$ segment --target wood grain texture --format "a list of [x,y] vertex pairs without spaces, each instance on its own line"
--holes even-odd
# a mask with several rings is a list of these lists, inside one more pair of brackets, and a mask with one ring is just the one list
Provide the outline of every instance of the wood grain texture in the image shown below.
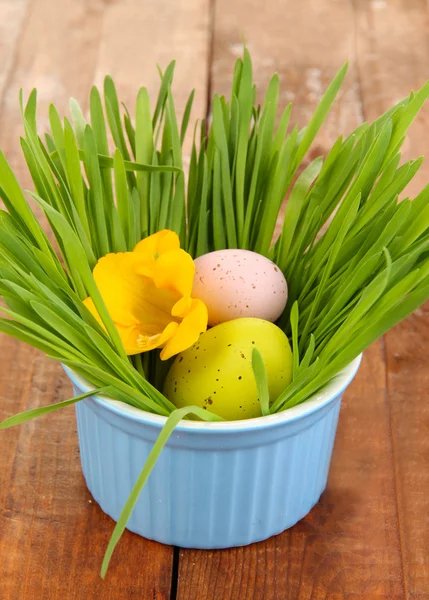
[[[48,105],[54,102],[61,114],[68,114],[68,103],[71,96],[77,97],[85,106],[94,77],[101,31],[103,0],[95,0],[89,3],[85,0],[67,1],[34,0],[27,2],[25,14],[21,18],[21,26],[19,40],[13,53],[13,62],[8,68],[7,83],[4,87],[0,104],[0,137],[1,147],[24,189],[31,187],[31,181],[20,149],[19,140],[23,132],[18,96],[21,87],[26,98],[34,87],[38,89],[38,121],[41,134],[48,129]],[[46,226],[46,220],[42,211],[35,201],[29,200],[33,210],[42,223]],[[17,4],[23,4],[23,0],[18,0]]]
[[[133,110],[138,87],[144,85],[148,90],[150,97],[155,99],[158,92],[160,80],[156,65],[164,69],[175,58],[176,64],[173,88],[177,114],[180,119],[192,88],[196,90],[193,107],[194,118],[201,118],[205,114],[207,99],[207,83],[210,47],[210,0],[144,0],[124,0],[120,2],[108,2],[104,9],[102,33],[95,79],[96,83],[101,85],[105,74],[111,74],[118,88],[118,93],[126,105]],[[192,136],[191,127],[185,148],[190,152]]]
[[414,600],[425,600],[429,595],[429,497],[429,408],[428,401],[429,379],[427,348],[429,337],[429,304],[427,304],[385,336],[385,356],[387,367],[387,392],[386,397],[391,415],[392,443],[395,467],[396,490],[398,506],[400,535],[406,598]]
[[[386,395],[386,379],[393,388],[392,373],[386,371],[384,346],[381,341],[367,352],[358,377],[345,396],[328,488],[318,505],[303,522],[273,540],[245,548],[207,553],[183,550],[180,554],[178,600],[195,598],[220,600],[234,598],[307,600],[351,598],[414,598],[413,593],[429,593],[427,570],[423,557],[427,555],[427,526],[411,509],[424,509],[419,514],[426,515],[427,465],[426,421],[418,425],[424,388],[426,356],[420,359],[419,400],[415,399],[413,416],[395,441],[396,431],[403,423],[405,402],[395,404],[396,413]],[[365,119],[372,119],[425,81],[424,59],[428,54],[425,40],[419,48],[412,50],[412,30],[424,38],[425,28],[416,26],[418,19],[425,22],[424,3],[414,2],[411,7],[403,3],[367,2],[305,2],[287,4],[287,17],[282,18],[280,2],[265,2],[263,11],[259,2],[216,0],[214,59],[212,67],[213,90],[228,93],[231,68],[239,52],[242,33],[252,54],[256,82],[264,89],[272,72],[279,71],[285,101],[294,100],[293,121],[303,126],[313,111],[322,91],[342,63],[350,59],[351,66],[346,85],[318,139],[312,155],[325,153],[339,133],[348,132]],[[428,107],[413,127],[406,143],[406,156],[417,156],[424,151]],[[376,11],[391,10],[395,6],[396,18],[405,20],[405,25],[396,24],[391,39],[389,26]],[[405,450],[410,429],[416,434],[414,446],[407,445],[405,453],[420,466],[410,470],[406,458],[398,462],[397,455]],[[404,367],[398,389],[407,390],[407,371]],[[413,345],[424,346],[426,330],[420,328],[420,336]],[[416,189],[428,180],[428,170],[422,170]],[[413,321],[413,317],[398,329],[405,336]],[[238,15],[247,14],[242,31],[237,27]],[[386,73],[380,88],[374,72]],[[415,493],[409,493],[403,483],[414,482]],[[410,36],[404,50],[393,46],[400,46],[406,35]],[[388,75],[395,70],[395,60],[400,64],[391,82]],[[410,345],[407,366],[414,358]],[[413,64],[406,77],[400,76]]]
[[[427,402],[429,383],[427,348],[429,337],[429,304],[417,311],[408,319],[386,335],[384,349],[386,365],[386,400],[390,410],[391,430],[398,514],[405,592],[404,597],[413,600],[423,600],[429,597],[429,569],[428,565],[429,547],[429,410]],[[428,13],[427,2],[417,0],[406,4],[399,1],[371,3],[365,0],[355,0],[358,58],[365,118],[372,118],[385,110],[400,98],[424,84],[428,77],[429,42],[426,32]],[[410,130],[404,145],[404,158],[409,159],[428,154],[429,105],[426,103]],[[429,180],[429,163],[427,157],[421,169],[405,191],[413,197]]]
[[[105,583],[98,578],[99,566],[114,523],[92,501],[83,481],[78,454],[75,419],[71,408],[0,434],[0,600],[162,599],[193,600],[424,600],[429,597],[429,499],[429,410],[426,405],[429,380],[426,351],[429,335],[429,308],[423,308],[367,351],[357,378],[345,395],[327,491],[309,516],[290,530],[268,541],[243,548],[211,552],[180,550],[176,591],[172,549],[126,533],[115,555]],[[153,63],[163,66],[176,57],[175,95],[180,116],[191,88],[197,87],[194,116],[205,115],[208,91],[229,92],[233,62],[241,52],[243,35],[253,56],[255,78],[261,95],[274,71],[280,74],[283,103],[294,100],[293,122],[304,126],[333,75],[347,59],[351,64],[346,84],[310,156],[325,153],[340,132],[348,132],[365,119],[373,119],[413,88],[419,87],[428,77],[427,7],[424,0],[352,0],[301,0],[297,2],[242,0],[63,0],[0,0],[0,143],[24,185],[30,184],[18,150],[21,127],[17,98],[19,88],[39,87],[39,116],[43,129],[51,100],[65,113],[70,95],[76,97],[86,111],[89,88],[107,73],[113,74],[121,97],[132,110],[137,86],[146,85],[153,98],[159,79]],[[68,398],[72,391],[61,368],[32,349],[4,336],[0,337],[0,419],[18,411]],[[427,138],[429,106],[410,131],[405,147],[406,159],[428,152]],[[424,166],[409,191],[413,193],[429,180],[429,169]]]
[[[170,595],[172,560],[172,549],[141,538],[127,531],[113,560],[108,579],[103,582],[98,575],[103,555],[114,524],[93,501],[84,483],[78,454],[76,424],[72,407],[16,428],[2,432],[0,462],[1,466],[0,587],[2,600],[34,600],[40,598],[48,600],[93,598],[98,599],[136,598],[167,599]],[[60,366],[47,359],[38,352],[14,341],[2,339],[0,420],[14,412],[65,399],[71,395],[71,386]],[[150,569],[141,567],[149,563]]]
[[0,125],[1,142],[12,165],[17,171],[25,185],[29,182],[19,148],[19,138],[22,133],[18,94],[21,87],[27,96],[35,86],[38,90],[38,114],[41,133],[48,125],[48,108],[51,101],[55,103],[61,114],[67,113],[69,97],[73,96],[85,103],[94,78],[100,41],[104,2],[100,0],[89,2],[85,0],[68,1],[32,0],[28,5],[21,32],[18,46],[14,54],[13,67],[10,71],[8,84],[4,90],[1,106]]
[[341,0],[322,1],[306,0],[284,3],[277,0],[267,0],[262,7],[259,0],[217,0],[215,4],[214,46],[212,70],[212,90],[222,94],[230,94],[231,76],[235,60],[242,54],[243,38],[252,56],[254,75],[258,93],[258,100],[262,101],[271,76],[278,71],[280,82],[280,104],[284,106],[293,101],[291,123],[302,127],[308,123],[323,93],[337,72],[346,61],[350,61],[350,70],[333,108],[325,123],[312,153],[324,154],[330,147],[341,132],[348,133],[363,121],[354,60],[356,49],[353,22],[354,17],[352,7]]
[[[2,433],[0,444],[0,594],[1,600],[70,599],[97,599],[138,598],[160,600],[170,597],[173,549],[126,533],[115,554],[105,583],[98,577],[101,561],[114,524],[91,499],[83,480],[78,453],[75,418],[71,408],[48,417]],[[86,112],[91,84],[100,82],[106,73],[114,74],[122,98],[132,107],[139,85],[146,83],[153,96],[159,79],[154,63],[164,66],[174,57],[178,59],[176,86],[179,113],[183,110],[187,95],[193,86],[198,87],[197,110],[205,112],[208,35],[208,8],[206,3],[194,2],[177,3],[175,25],[170,32],[172,43],[168,48],[164,43],[168,4],[147,3],[145,12],[139,2],[106,2],[102,0],[48,1],[0,0],[0,29],[5,45],[0,44],[0,145],[24,186],[31,184],[19,149],[19,137],[22,132],[17,93],[22,86],[27,94],[34,87],[38,87],[40,131],[46,128],[49,103],[54,102],[61,114],[67,113],[69,96],[77,98]],[[0,342],[2,360],[0,364],[0,419],[25,409],[58,401],[71,396],[71,388],[60,367],[33,350],[2,335]]]
[[[429,50],[429,39],[427,34],[428,6],[426,0],[414,0],[407,2],[400,0],[353,0],[355,13],[356,53],[363,107],[364,119],[372,120],[402,98],[408,96],[411,90],[416,90],[426,82],[429,76],[428,64]],[[428,153],[427,131],[429,124],[429,105],[425,104],[409,132],[402,148],[403,157],[408,160]],[[413,197],[427,184],[429,170],[426,164],[417,174],[406,190]]]
[[13,69],[16,52],[18,46],[17,43],[28,12],[28,0],[0,0],[0,63],[1,67],[0,72],[0,99],[4,90],[7,85]]

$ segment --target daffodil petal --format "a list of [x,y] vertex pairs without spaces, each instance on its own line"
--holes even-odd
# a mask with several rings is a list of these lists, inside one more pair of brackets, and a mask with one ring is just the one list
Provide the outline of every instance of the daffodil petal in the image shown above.
[[[115,323],[115,326],[118,331],[120,337],[127,355],[133,355],[142,352],[142,351],[137,343],[137,339],[141,334],[141,333],[136,325],[125,326]],[[99,315],[91,298],[90,297],[82,301],[85,305],[105,329],[104,325]]]
[[138,243],[135,247],[133,252],[139,256],[140,260],[139,273],[147,277],[153,278],[155,272],[155,268],[157,260],[160,256],[168,252],[180,249],[180,241],[179,236],[175,232],[165,229],[149,236]]
[[180,239],[176,232],[165,229],[149,236],[138,243],[134,248],[134,252],[155,258],[157,258],[163,254],[170,251],[180,249]]
[[166,360],[190,347],[197,341],[199,337],[207,328],[208,315],[206,306],[200,299],[193,299],[192,304],[187,316],[185,316],[179,325],[174,335],[168,340],[160,354],[161,360]]
[[113,321],[126,327],[133,325],[142,325],[145,329],[149,328],[148,335],[161,332],[172,319],[171,314],[172,308],[177,301],[177,297],[171,295],[168,290],[158,289],[151,279],[140,275],[138,271],[139,259],[136,253],[125,253],[109,254],[98,262],[94,270],[94,278]]
[[109,254],[99,260],[93,271],[93,275],[98,288],[108,311],[113,321],[125,326],[129,326],[138,324],[134,308],[135,300],[144,293],[146,285],[146,280],[137,273],[136,266],[139,263],[138,256],[131,252],[121,253]]
[[191,256],[183,250],[179,249],[164,254],[159,257],[156,262],[154,275],[153,277],[156,287],[167,290],[171,293],[180,296],[190,296],[192,289],[195,270],[195,265]]
[[176,317],[183,318],[187,315],[190,310],[192,306],[192,297],[186,296],[177,301],[173,307],[171,312],[172,316]]

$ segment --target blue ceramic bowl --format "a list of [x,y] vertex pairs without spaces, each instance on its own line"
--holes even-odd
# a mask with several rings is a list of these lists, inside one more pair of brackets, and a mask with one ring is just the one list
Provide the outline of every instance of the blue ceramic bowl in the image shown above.
[[[326,485],[343,392],[355,375],[360,363],[360,356],[338,375],[325,389],[303,404],[275,415],[242,421],[211,423],[184,421],[175,429],[151,474],[128,523],[128,529],[145,537],[166,544],[192,548],[211,549],[239,546],[266,539],[290,527],[305,516],[318,501]],[[116,520],[165,421],[164,417],[151,414],[103,397],[90,397],[76,405],[78,430],[82,467],[88,488],[103,511]],[[89,384],[67,368],[76,396],[91,389]]]

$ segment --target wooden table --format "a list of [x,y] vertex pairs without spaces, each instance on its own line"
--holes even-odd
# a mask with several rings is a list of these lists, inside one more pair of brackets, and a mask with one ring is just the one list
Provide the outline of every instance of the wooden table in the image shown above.
[[[173,599],[182,600],[352,600],[375,598],[421,600],[429,598],[429,375],[428,366],[429,316],[427,307],[420,310],[366,352],[360,372],[345,396],[327,491],[309,516],[290,530],[263,543],[224,551],[192,551],[163,546],[126,532],[114,557],[106,581],[100,581],[98,571],[113,525],[93,501],[85,487],[79,464],[75,421],[72,408],[0,434],[0,599],[5,600]],[[233,63],[241,51],[242,35],[253,55],[256,80],[262,92],[276,69],[281,77],[282,101],[294,100],[293,122],[306,123],[324,88],[344,61],[350,60],[350,75],[313,152],[324,154],[339,132],[347,133],[364,119],[372,119],[429,77],[428,12],[425,0],[289,0],[41,0],[0,0],[0,143],[24,185],[30,184],[19,151],[20,120],[17,89],[39,87],[40,123],[45,124],[49,101],[65,112],[69,96],[75,96],[86,109],[90,86],[108,72],[115,76],[122,98],[130,105],[140,84],[145,84],[153,94],[158,84],[155,61],[164,67],[171,58],[177,58],[175,92],[180,113],[192,86],[197,89],[194,115],[202,116],[210,110],[209,94],[228,91]],[[71,388],[60,366],[20,343],[2,336],[0,370],[0,420],[15,412],[70,397]],[[428,105],[410,131],[404,153],[408,159],[428,152]],[[425,165],[409,190],[415,192],[429,181],[429,167]]]

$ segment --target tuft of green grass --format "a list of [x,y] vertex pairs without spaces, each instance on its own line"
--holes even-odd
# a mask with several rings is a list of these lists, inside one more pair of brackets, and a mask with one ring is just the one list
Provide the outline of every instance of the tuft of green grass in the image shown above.
[[[272,76],[262,106],[256,105],[250,53],[246,49],[235,65],[230,97],[214,95],[210,125],[204,120],[195,125],[189,170],[185,179],[181,151],[190,121],[194,92],[190,93],[181,122],[177,119],[172,89],[175,61],[160,73],[159,93],[153,107],[145,87],[138,91],[134,116],[120,101],[113,80],[107,76],[102,90],[92,88],[88,121],[76,100],[70,102],[71,119],[62,119],[53,105],[49,110],[50,131],[42,139],[37,129],[37,93],[34,89],[26,103],[20,94],[24,134],[20,144],[35,188],[29,193],[45,213],[55,241],[53,245],[37,220],[4,155],[0,151],[0,195],[6,210],[0,210],[0,295],[6,304],[0,330],[36,347],[87,379],[94,387],[92,394],[104,394],[140,409],[165,416],[167,421],[118,521],[103,563],[102,576],[141,490],[177,422],[191,414],[209,422],[220,418],[196,407],[178,410],[160,391],[166,368],[155,351],[129,359],[91,274],[98,259],[110,252],[130,251],[143,238],[166,227],[179,233],[182,246],[194,257],[223,248],[245,248],[274,260],[289,283],[288,305],[277,323],[293,341],[293,381],[270,406],[263,357],[254,349],[253,368],[264,415],[284,410],[310,398],[375,340],[429,298],[429,185],[414,199],[397,200],[421,166],[422,158],[401,164],[400,148],[407,130],[429,95],[429,82],[373,122],[363,124],[345,138],[339,137],[325,158],[319,157],[308,164],[305,158],[336,97],[346,75],[347,65],[340,69],[305,128],[290,127],[292,105],[279,110],[279,77]],[[85,394],[55,405],[36,409],[5,419],[2,429],[85,399]],[[104,323],[102,328],[82,302],[90,295]],[[272,241],[286,196],[287,203],[279,237]]]

